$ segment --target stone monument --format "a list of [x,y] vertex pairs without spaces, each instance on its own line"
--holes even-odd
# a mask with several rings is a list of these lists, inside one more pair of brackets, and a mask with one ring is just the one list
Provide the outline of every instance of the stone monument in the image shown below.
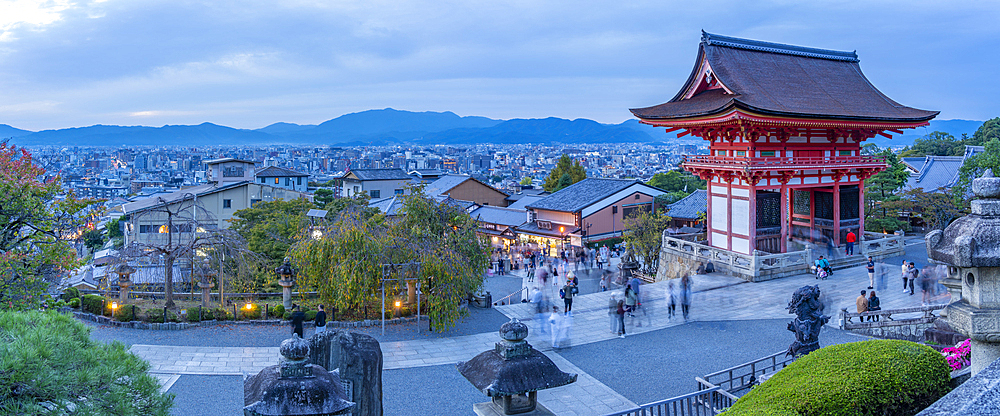
[[357,404],[350,413],[353,416],[379,416],[383,415],[382,398],[382,383],[381,378],[383,362],[382,353],[378,341],[368,335],[341,330],[318,333],[309,338],[311,362],[326,368],[337,368],[344,385],[348,399]]
[[346,415],[356,405],[347,399],[338,370],[326,371],[323,367],[308,363],[309,343],[293,334],[293,337],[282,342],[280,346],[281,359],[278,365],[268,367],[244,381],[245,416],[312,415]]
[[198,273],[200,277],[198,285],[202,291],[201,308],[208,308],[211,301],[211,290],[215,284],[213,279],[215,275],[214,269],[210,267],[209,259],[206,258],[203,262],[203,264]]
[[118,282],[119,290],[119,303],[124,304],[128,302],[129,288],[132,284],[130,276],[137,270],[135,268],[127,264],[122,264],[117,267],[116,272],[119,276]]
[[290,264],[291,259],[285,256],[283,264],[275,269],[276,274],[278,274],[279,278],[278,284],[282,287],[283,301],[283,305],[286,310],[291,310],[292,305],[291,292],[291,288],[295,283],[293,279],[294,275],[294,270]]
[[516,319],[502,325],[500,331],[501,340],[495,344],[495,348],[481,353],[469,361],[457,364],[458,371],[477,388],[492,399],[492,403],[481,403],[474,405],[474,410],[477,415],[509,415],[514,414],[553,415],[537,402],[537,391],[566,385],[577,381],[577,375],[563,372],[546,356],[532,347],[524,340],[528,334],[528,327]]
[[947,320],[951,327],[971,338],[972,354],[971,372],[975,375],[1000,357],[1000,178],[994,177],[991,170],[987,170],[983,177],[972,180],[972,190],[976,198],[971,203],[971,213],[952,222],[944,231],[936,230],[927,234],[925,238],[928,256],[931,260],[949,265],[949,275],[961,280],[960,299],[955,299],[947,308]]
[[818,338],[821,328],[829,321],[830,317],[822,315],[823,304],[819,299],[820,292],[819,285],[814,286],[804,286],[796,290],[787,308],[790,314],[796,314],[796,318],[788,324],[787,329],[795,333],[796,340],[789,347],[786,355],[797,357],[807,354],[820,348]]

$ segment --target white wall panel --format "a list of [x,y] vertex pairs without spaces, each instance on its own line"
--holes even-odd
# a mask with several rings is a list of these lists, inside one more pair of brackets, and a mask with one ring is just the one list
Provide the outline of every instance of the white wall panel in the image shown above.
[[734,196],[749,197],[749,189],[732,188],[732,195]]
[[750,254],[749,241],[746,239],[735,237],[733,237],[732,242],[732,251],[744,254]]
[[732,228],[732,233],[745,235],[749,235],[749,224],[750,220],[749,209],[749,201],[733,199],[732,202],[732,212],[731,216]]
[[715,247],[726,249],[728,244],[727,239],[727,235],[715,232],[712,232],[712,246]]
[[727,224],[728,222],[727,201],[726,197],[712,196],[712,216],[711,221],[712,228],[718,230],[726,232],[729,230]]

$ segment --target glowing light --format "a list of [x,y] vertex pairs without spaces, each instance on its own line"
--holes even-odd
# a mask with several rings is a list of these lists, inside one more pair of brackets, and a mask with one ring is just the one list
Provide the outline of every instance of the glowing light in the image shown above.
[[561,233],[565,232],[565,228],[564,226],[560,226],[559,228],[560,232]]
[[397,301],[399,300],[395,301],[395,307],[398,308],[401,306],[401,301]]
[[254,307],[253,306],[251,303],[246,303],[245,308],[245,309],[250,310]]
[[114,301],[111,305],[112,310],[113,309],[117,309],[118,308],[118,304],[115,302]]
[[161,225],[158,230],[159,233],[169,233],[169,227],[166,225]]

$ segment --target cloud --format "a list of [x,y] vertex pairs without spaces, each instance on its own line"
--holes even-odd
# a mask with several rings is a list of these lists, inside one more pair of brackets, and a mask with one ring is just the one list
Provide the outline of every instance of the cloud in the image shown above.
[[974,3],[830,1],[810,2],[666,1],[592,2],[371,0],[367,1],[163,1],[43,2],[43,6],[16,0],[10,14],[0,10],[0,86],[5,102],[0,108],[0,122],[33,129],[142,121],[154,124],[217,122],[239,127],[257,127],[277,121],[317,123],[349,111],[388,107],[443,111],[499,117],[590,117],[607,123],[628,119],[627,108],[657,104],[671,98],[690,73],[701,31],[831,49],[858,50],[866,74],[881,90],[903,104],[942,111],[942,118],[984,119],[997,116],[994,99],[1000,86],[988,81],[1000,68],[992,51],[1000,8],[992,2]]

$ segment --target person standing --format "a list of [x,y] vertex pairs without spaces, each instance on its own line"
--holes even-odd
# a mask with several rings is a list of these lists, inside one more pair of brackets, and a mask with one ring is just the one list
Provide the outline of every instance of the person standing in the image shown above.
[[618,320],[618,334],[620,338],[625,338],[626,336],[624,321],[625,310],[624,301],[619,300],[617,304],[617,308],[616,312]]
[[536,316],[535,318],[538,323],[539,334],[545,334],[547,325],[546,312],[549,310],[548,303],[542,290],[540,289],[534,292],[532,299],[532,303],[534,303],[536,310]]
[[909,294],[912,296],[914,293],[914,288],[915,282],[919,276],[919,271],[916,267],[914,262],[910,262],[908,269],[909,275]]
[[559,331],[560,324],[561,326],[562,315],[560,314],[557,306],[552,306],[552,312],[549,317],[550,330],[551,336],[551,344],[554,349],[559,347],[558,339]]
[[910,276],[909,267],[908,263],[904,259],[901,268],[901,277],[903,281],[903,293],[906,293],[907,291],[908,280]]
[[845,254],[849,256],[854,255],[854,245],[858,237],[852,232],[854,231],[849,231],[846,236],[846,245]]
[[318,305],[318,311],[315,317],[314,323],[315,329],[315,333],[317,334],[325,332],[326,328],[326,323],[327,315],[322,304]]
[[609,298],[608,310],[608,314],[610,322],[610,327],[611,333],[616,335],[620,332],[617,327],[618,321],[617,311],[618,307],[618,301],[616,295],[612,294]]
[[[881,311],[880,304],[880,299],[876,295],[876,291],[872,290],[868,299],[868,311]],[[868,317],[870,322],[873,320],[877,322],[879,321],[879,315],[873,315]]]
[[918,283],[921,289],[922,293],[922,304],[926,305],[930,304],[933,288],[932,268],[928,266],[919,274],[919,281]]
[[574,292],[578,290],[574,284],[572,278],[568,278],[564,286],[561,290],[561,294],[564,300],[564,308],[565,306],[564,314],[571,314],[573,299]]
[[304,338],[303,322],[304,320],[304,313],[302,312],[297,304],[292,304],[292,314],[291,319],[292,333],[297,334],[300,338]]
[[686,322],[689,318],[689,313],[692,297],[692,284],[691,280],[690,275],[684,275],[681,280],[680,287],[681,304],[683,316]]
[[672,320],[675,315],[677,301],[678,295],[673,281],[669,281],[667,289],[668,311],[668,320]]
[[633,310],[634,312],[637,302],[637,295],[631,286],[626,286],[625,291],[625,299],[626,311],[630,317],[634,317]]
[[875,264],[872,256],[868,256],[867,271],[869,278],[870,283],[868,287],[869,290],[874,289]]
[[[869,305],[868,301],[866,297],[867,291],[862,290],[860,296],[856,299],[856,303],[857,313],[863,313],[868,311],[868,307]],[[865,320],[861,317],[861,321]]]

